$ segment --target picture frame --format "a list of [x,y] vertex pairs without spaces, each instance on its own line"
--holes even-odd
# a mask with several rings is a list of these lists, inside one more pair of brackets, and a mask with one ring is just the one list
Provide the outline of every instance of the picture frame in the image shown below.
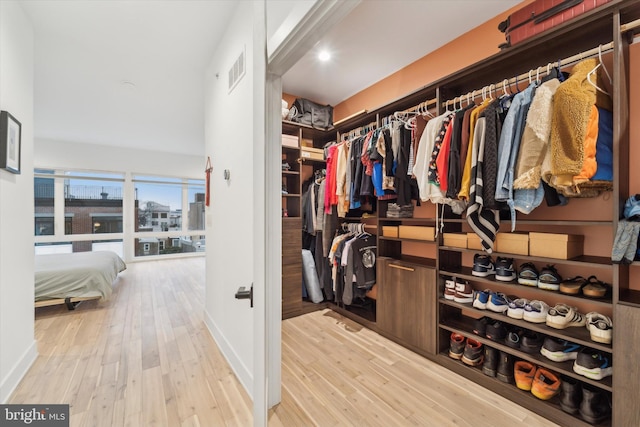
[[17,174],[21,174],[21,123],[7,111],[0,111],[0,168],[4,169],[12,173]]

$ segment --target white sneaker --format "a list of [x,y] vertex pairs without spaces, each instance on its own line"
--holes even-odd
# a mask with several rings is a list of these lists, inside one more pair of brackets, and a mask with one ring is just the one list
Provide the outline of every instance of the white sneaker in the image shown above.
[[506,313],[508,317],[516,319],[523,319],[526,303],[527,305],[530,301],[524,298],[518,298],[509,302],[509,306]]
[[545,323],[549,309],[549,306],[543,301],[537,300],[533,300],[524,306],[523,320],[533,323]]
[[444,298],[448,300],[454,300],[455,292],[455,278],[451,278],[453,279],[447,279],[445,282]]
[[606,316],[595,312],[591,312],[586,315],[586,327],[590,333],[591,340],[601,343],[610,344],[612,340],[612,320]]
[[578,312],[577,308],[571,307],[565,304],[559,303],[549,310],[546,319],[546,325],[558,329],[564,329],[568,327],[572,327],[585,326],[586,320],[584,316]]

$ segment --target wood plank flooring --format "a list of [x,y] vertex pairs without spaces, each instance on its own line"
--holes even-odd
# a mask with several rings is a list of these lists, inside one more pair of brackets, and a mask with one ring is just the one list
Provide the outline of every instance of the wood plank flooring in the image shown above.
[[[131,263],[116,282],[112,299],[107,302],[86,301],[70,313],[63,305],[36,309],[36,335],[40,355],[8,403],[67,403],[71,405],[71,426],[252,426],[252,403],[211,338],[203,322],[204,258],[185,259]],[[270,426],[469,426],[555,426],[546,420],[329,310],[324,310],[284,321],[282,325],[282,402],[269,412]]]

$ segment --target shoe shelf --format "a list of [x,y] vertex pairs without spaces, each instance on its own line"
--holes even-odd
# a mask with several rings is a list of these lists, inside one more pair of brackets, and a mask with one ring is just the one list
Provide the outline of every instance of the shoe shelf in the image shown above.
[[[437,363],[482,386],[528,409],[533,411],[562,426],[581,427],[594,426],[581,419],[579,415],[572,415],[562,410],[559,403],[559,395],[545,401],[537,398],[530,392],[519,389],[513,384],[503,382],[496,378],[483,374],[480,368],[466,365],[462,362],[449,357],[447,351],[439,353],[436,357]],[[611,417],[601,423],[594,425],[598,427],[611,427]]]
[[381,217],[377,219],[381,222],[389,223],[418,224],[422,225],[427,224],[435,225],[436,221],[434,218],[399,218]]
[[533,291],[540,295],[538,299],[544,301],[551,307],[557,302],[583,302],[587,303],[591,306],[608,310],[611,310],[612,300],[610,290],[604,298],[595,298],[566,294],[555,291],[546,290],[531,286],[522,285],[515,281],[505,282],[472,275],[472,269],[468,267],[464,267],[452,268],[446,267],[440,269],[440,276],[454,276],[457,278],[466,280],[474,283],[483,284],[500,287],[500,291],[508,295],[512,294],[517,295],[519,290],[526,291]]
[[559,374],[565,375],[607,391],[612,392],[612,376],[605,377],[601,380],[594,380],[578,374],[573,371],[573,360],[562,362],[555,362],[538,353],[528,353],[490,339],[474,334],[468,322],[460,320],[450,319],[444,323],[440,323],[439,327],[448,331],[472,338],[482,343],[482,344],[512,355],[519,359],[529,361],[535,365],[545,367]]
[[[519,260],[542,262],[549,264],[576,265],[581,265],[588,264],[595,268],[610,268],[613,264],[610,257],[605,257],[584,255],[570,259],[563,259],[532,256],[514,254],[499,252],[492,252],[491,257],[502,257],[513,258]],[[469,249],[446,246],[440,246],[439,249],[442,250],[454,252],[469,253],[484,253],[475,249]]]
[[411,242],[429,244],[435,245],[437,243],[434,241],[418,239],[400,238],[399,238],[384,236],[379,236],[380,241],[381,240],[393,241],[404,242]]
[[542,334],[564,339],[573,343],[588,347],[611,354],[612,352],[612,346],[607,344],[599,343],[591,340],[589,331],[584,327],[570,327],[563,329],[557,329],[549,327],[544,323],[534,323],[523,320],[511,318],[504,314],[494,312],[490,310],[482,310],[475,308],[470,304],[464,304],[442,298],[439,299],[440,304],[457,308],[475,314],[479,317],[485,316],[518,327],[538,332]]
[[[517,225],[533,225],[556,226],[586,226],[611,227],[614,223],[611,221],[592,221],[570,220],[525,220],[517,219]],[[467,224],[468,222],[466,218],[448,218],[444,219],[444,223],[460,223]],[[500,224],[511,226],[511,220],[501,220]]]

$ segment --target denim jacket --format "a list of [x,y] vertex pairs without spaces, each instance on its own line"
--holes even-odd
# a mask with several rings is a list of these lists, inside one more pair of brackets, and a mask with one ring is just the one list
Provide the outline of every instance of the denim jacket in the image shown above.
[[523,91],[514,96],[503,124],[498,147],[498,170],[496,180],[496,190],[495,197],[496,201],[505,201],[509,206],[511,213],[512,232],[515,228],[516,215],[513,189],[514,171],[521,139],[525,124],[527,113],[538,84],[534,81]]

